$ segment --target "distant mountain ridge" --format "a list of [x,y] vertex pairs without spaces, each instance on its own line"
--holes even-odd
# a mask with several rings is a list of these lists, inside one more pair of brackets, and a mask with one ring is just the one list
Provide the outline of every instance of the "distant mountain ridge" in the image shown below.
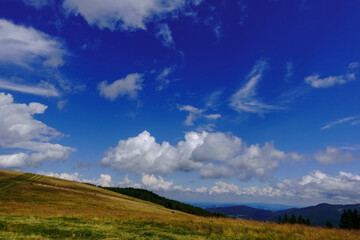
[[293,214],[297,217],[301,215],[302,217],[310,219],[311,225],[316,226],[325,226],[328,220],[334,227],[338,227],[341,215],[344,209],[356,209],[360,212],[360,204],[338,205],[333,205],[324,203],[313,206],[301,208],[292,208],[283,210],[273,211],[259,209],[250,207],[243,205],[238,206],[224,207],[206,208],[206,210],[223,214],[233,218],[242,218],[251,220],[262,221],[272,221],[277,222],[280,215],[282,217],[286,214],[289,216]]

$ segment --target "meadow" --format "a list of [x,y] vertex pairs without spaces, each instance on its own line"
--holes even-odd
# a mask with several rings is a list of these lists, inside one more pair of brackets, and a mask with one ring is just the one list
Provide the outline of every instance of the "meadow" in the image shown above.
[[158,205],[85,184],[32,174],[25,175],[20,172],[0,171],[0,239],[245,239],[282,239],[286,240],[297,239],[360,239],[360,231],[353,231],[294,225],[258,222],[245,220],[235,220],[226,218],[200,217],[173,210],[168,209]]

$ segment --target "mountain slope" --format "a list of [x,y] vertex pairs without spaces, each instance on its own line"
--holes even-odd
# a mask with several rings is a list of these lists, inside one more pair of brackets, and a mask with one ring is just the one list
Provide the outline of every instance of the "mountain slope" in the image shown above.
[[223,207],[209,208],[205,209],[211,212],[215,212],[220,213],[232,218],[241,218],[251,220],[262,221],[271,217],[273,213],[272,211],[259,209],[250,207],[243,205],[239,205],[241,206]]
[[265,223],[243,220],[237,220],[222,218],[210,218],[200,217],[165,208],[158,205],[89,185],[55,178],[17,172],[5,171],[0,170],[0,186],[4,186],[0,192],[0,239],[190,239],[306,239],[360,239],[360,231],[330,230],[326,229],[292,225],[280,225],[272,223]]
[[344,205],[333,205],[324,203],[319,205],[302,208],[293,208],[284,210],[274,211],[263,210],[249,207],[245,206],[237,206],[218,208],[211,208],[205,209],[209,211],[221,213],[230,217],[248,219],[262,221],[270,221],[277,222],[279,216],[283,217],[286,213],[290,217],[293,213],[296,217],[301,216],[305,218],[309,218],[313,226],[325,226],[327,221],[331,222],[334,227],[338,227],[341,215],[344,209],[352,209],[356,208],[360,212],[360,204]]

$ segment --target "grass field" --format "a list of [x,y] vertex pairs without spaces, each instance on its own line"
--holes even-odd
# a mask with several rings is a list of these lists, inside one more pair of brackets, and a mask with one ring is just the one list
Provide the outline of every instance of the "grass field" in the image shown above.
[[242,220],[237,220],[221,218],[210,218],[198,217],[169,209],[150,203],[84,184],[48,177],[8,171],[0,171],[0,222],[0,239],[250,239],[295,239],[360,239],[360,232],[310,227],[295,225],[280,225],[273,223],[265,223]]

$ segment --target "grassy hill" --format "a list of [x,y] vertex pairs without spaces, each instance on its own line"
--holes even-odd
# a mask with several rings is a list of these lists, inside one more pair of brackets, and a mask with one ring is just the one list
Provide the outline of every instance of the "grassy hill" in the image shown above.
[[272,223],[265,223],[243,220],[237,220],[222,218],[210,218],[194,216],[151,203],[110,191],[85,184],[32,174],[0,170],[0,239],[250,239],[360,239],[360,231],[333,230],[295,225],[280,225]]
[[166,198],[158,195],[150,191],[142,189],[128,188],[105,187],[103,188],[105,189],[119,193],[129,196],[144,200],[150,202],[163,206],[170,209],[176,210],[187,213],[199,216],[212,217],[227,217],[224,215],[207,211],[201,208],[197,207],[177,201],[169,199]]

